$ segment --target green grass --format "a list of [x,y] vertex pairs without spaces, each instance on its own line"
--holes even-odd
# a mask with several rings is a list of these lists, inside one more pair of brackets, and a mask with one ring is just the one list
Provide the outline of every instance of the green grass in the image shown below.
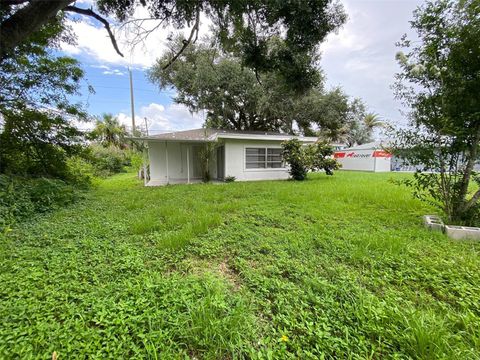
[[422,229],[420,216],[434,211],[412,198],[407,190],[389,182],[390,178],[403,175],[338,172],[334,177],[315,175],[305,182],[290,181],[187,185],[145,188],[129,173],[106,179],[80,203],[19,225],[0,239],[0,358],[47,359],[56,351],[59,359],[95,358],[204,359],[363,358],[480,359],[480,268],[478,244],[452,241],[440,234]]

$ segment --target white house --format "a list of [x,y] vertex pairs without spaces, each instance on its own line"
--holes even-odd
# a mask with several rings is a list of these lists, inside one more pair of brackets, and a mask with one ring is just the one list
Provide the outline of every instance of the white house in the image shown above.
[[176,183],[188,183],[202,181],[202,167],[201,153],[208,143],[211,143],[212,152],[209,168],[212,179],[221,181],[226,177],[234,176],[237,181],[286,179],[289,177],[288,170],[282,160],[281,151],[281,142],[295,137],[305,144],[317,142],[317,137],[305,137],[276,133],[207,129],[197,129],[167,133],[141,138],[148,146],[148,152],[150,171],[150,179],[146,185],[152,186]]

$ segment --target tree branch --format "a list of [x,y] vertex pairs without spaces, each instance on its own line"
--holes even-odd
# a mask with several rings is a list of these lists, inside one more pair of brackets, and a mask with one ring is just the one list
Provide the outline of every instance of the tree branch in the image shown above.
[[8,6],[13,5],[18,5],[26,2],[29,0],[0,0],[0,4]]
[[465,206],[465,211],[469,210],[472,207],[476,204],[479,199],[480,201],[480,189],[475,192],[475,193],[467,202]]
[[195,33],[195,39],[194,41],[195,43],[198,37],[199,24],[200,20],[200,6],[197,7],[196,18],[195,23],[191,31],[188,39],[183,41],[183,45],[182,47],[163,68],[163,70],[167,69],[183,52],[192,41],[194,35]]
[[119,49],[116,40],[112,31],[111,30],[109,22],[105,19],[96,13],[91,9],[84,9],[73,6],[68,6],[64,8],[64,11],[73,12],[84,15],[89,16],[94,18],[98,21],[102,23],[107,31],[113,46],[116,51],[119,55],[123,57],[124,56],[120,50]]
[[[49,1],[35,0],[31,0],[28,4],[20,9],[0,24],[1,29],[0,44],[0,60],[7,58],[15,48],[21,44],[33,33],[37,31],[44,25],[50,21],[61,10],[75,0],[55,0]],[[2,4],[6,4],[7,2],[2,1]]]

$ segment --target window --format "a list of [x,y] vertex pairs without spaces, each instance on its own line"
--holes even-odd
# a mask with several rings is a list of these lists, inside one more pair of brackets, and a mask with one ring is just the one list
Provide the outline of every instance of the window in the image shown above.
[[266,156],[266,149],[264,148],[246,148],[246,168],[251,168],[249,169],[258,168],[265,168]]
[[246,169],[272,168],[283,168],[282,155],[282,149],[278,148],[246,148]]
[[282,149],[276,148],[267,148],[267,168],[281,168],[283,167],[282,160]]

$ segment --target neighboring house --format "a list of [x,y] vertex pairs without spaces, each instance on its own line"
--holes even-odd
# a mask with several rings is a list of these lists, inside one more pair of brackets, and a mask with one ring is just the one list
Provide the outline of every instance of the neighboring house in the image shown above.
[[334,153],[334,157],[342,166],[342,170],[370,171],[377,172],[387,172],[391,171],[391,161],[392,155],[383,149],[383,142],[372,142],[366,144],[354,146],[354,147],[343,149]]
[[148,144],[148,152],[150,171],[150,179],[147,186],[166,185],[164,184],[198,182],[202,180],[204,164],[202,160],[202,153],[209,143],[214,144],[209,146],[212,150],[208,168],[212,180],[222,181],[226,177],[235,177],[237,181],[287,179],[289,176],[287,167],[282,160],[281,151],[281,142],[295,137],[305,144],[317,142],[317,137],[305,137],[276,133],[257,132],[209,129],[193,129],[195,130],[180,131],[145,137],[139,139]]

